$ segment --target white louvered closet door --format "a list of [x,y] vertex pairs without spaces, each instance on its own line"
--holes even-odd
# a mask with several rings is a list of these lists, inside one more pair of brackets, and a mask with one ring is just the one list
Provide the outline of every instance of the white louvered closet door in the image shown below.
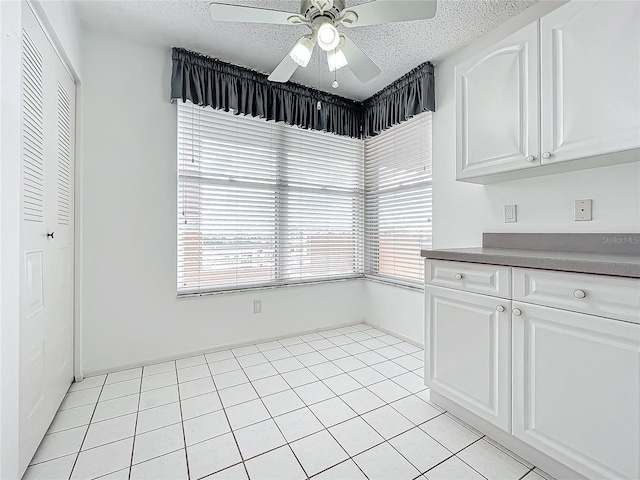
[[19,459],[21,472],[25,470],[52,420],[73,378],[73,192],[75,85],[41,28],[26,2],[23,2],[22,63],[22,109],[21,250],[20,315],[20,363],[19,367],[20,417]]

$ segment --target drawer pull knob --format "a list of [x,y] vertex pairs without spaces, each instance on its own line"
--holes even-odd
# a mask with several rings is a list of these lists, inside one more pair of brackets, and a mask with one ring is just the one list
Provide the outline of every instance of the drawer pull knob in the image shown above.
[[459,273],[457,273],[456,275],[455,273],[455,277],[457,280],[461,280],[463,277],[463,275]]
[[514,308],[512,312],[514,314],[512,315],[518,316],[522,315],[522,311],[518,308]]
[[544,152],[542,155],[543,158],[546,159],[550,158],[551,157],[551,153],[549,152]]
[[586,292],[583,290],[578,289],[573,292],[573,295],[575,298],[582,299],[586,297]]
[[530,155],[526,157],[526,161],[529,162],[534,162],[535,160],[535,156],[531,155]]
[[501,305],[498,305],[496,308],[497,311],[499,312],[503,312],[505,311],[505,307]]

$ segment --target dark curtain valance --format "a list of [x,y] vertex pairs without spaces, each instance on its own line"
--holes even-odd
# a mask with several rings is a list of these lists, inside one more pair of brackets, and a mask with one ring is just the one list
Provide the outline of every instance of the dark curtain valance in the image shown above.
[[[364,102],[358,102],[289,82],[283,83],[270,82],[264,74],[179,48],[172,48],[172,58],[171,99],[175,100],[190,101],[195,104],[276,121],[280,121],[308,129],[320,130],[356,138],[365,138],[374,136],[386,129],[424,111],[435,109],[435,95],[433,67],[430,63],[422,64]],[[322,109],[317,109],[317,101],[322,102]]]
[[[171,99],[188,100],[195,104],[237,113],[254,116],[298,126],[308,129],[320,130],[356,138],[361,138],[362,112],[362,105],[357,102],[292,83],[279,83],[268,81],[266,75],[209,57],[178,48],[173,48],[172,56],[173,60],[171,86]],[[322,102],[322,108],[318,111],[317,106],[318,99]]]
[[435,92],[434,69],[433,64],[426,62],[415,68],[379,92],[363,102],[364,114],[362,134],[364,138],[372,137],[393,126],[407,120],[417,114],[427,111],[435,111]]

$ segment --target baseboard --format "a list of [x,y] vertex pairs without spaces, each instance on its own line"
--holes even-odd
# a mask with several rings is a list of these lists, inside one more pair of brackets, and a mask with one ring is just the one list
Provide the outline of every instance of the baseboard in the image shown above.
[[555,478],[565,480],[586,480],[586,478],[563,464],[532,447],[472,413],[436,392],[431,389],[431,402],[439,406],[444,409],[449,413],[459,418],[463,421],[506,448]]
[[[193,351],[175,356],[158,357],[142,362],[135,362],[108,369],[98,369],[88,370],[84,372],[83,377],[84,378],[116,372],[170,361],[179,360],[184,358],[216,352],[249,345],[268,342],[284,338],[335,329],[366,323],[362,321],[351,322],[339,324],[328,328],[316,329],[309,329],[281,335],[267,337],[263,337],[247,342],[225,344],[211,348],[207,348]],[[373,325],[367,324],[375,328]]]
[[405,336],[397,332],[381,327],[370,322],[366,320],[362,322],[371,327],[396,337],[404,341],[420,348],[424,350],[424,344],[415,340]]

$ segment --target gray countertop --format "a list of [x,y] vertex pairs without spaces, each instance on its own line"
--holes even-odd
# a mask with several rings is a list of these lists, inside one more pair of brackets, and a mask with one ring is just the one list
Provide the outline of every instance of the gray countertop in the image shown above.
[[523,267],[579,273],[608,275],[635,278],[640,278],[640,255],[624,253],[615,253],[568,251],[537,249],[497,248],[495,240],[490,247],[463,248],[432,250],[422,250],[421,255],[426,258],[441,260],[458,261],[519,267]]

